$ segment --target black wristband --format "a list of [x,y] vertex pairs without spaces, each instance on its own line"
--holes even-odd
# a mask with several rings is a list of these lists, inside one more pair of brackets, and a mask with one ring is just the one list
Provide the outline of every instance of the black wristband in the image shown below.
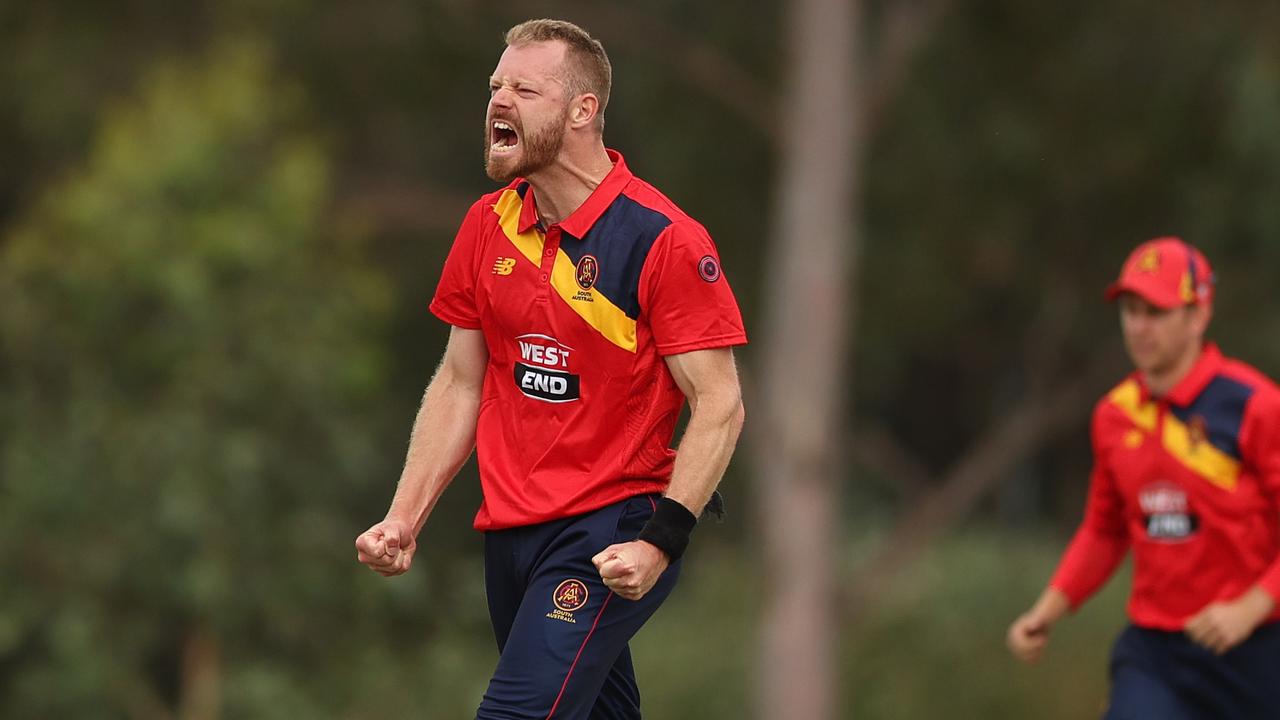
[[657,503],[654,513],[641,530],[637,538],[654,545],[667,554],[672,563],[682,556],[689,542],[690,535],[697,522],[697,518],[679,502],[663,496]]

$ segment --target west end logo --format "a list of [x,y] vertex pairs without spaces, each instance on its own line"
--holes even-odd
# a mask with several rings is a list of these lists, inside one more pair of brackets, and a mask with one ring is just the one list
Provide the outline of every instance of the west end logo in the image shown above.
[[586,604],[588,596],[588,590],[585,584],[580,580],[571,578],[563,581],[557,586],[552,595],[554,609],[547,613],[545,617],[571,623],[576,623],[573,613],[583,608]]
[[594,285],[598,278],[599,272],[599,267],[597,259],[591,255],[585,255],[577,262],[575,278],[579,287],[584,290],[590,290]]
[[1165,481],[1157,481],[1142,488],[1139,493],[1139,504],[1142,510],[1148,536],[1152,540],[1164,542],[1183,542],[1197,531],[1199,522],[1197,516],[1190,508],[1188,498],[1184,490],[1176,484]]
[[571,358],[575,351],[552,337],[540,334],[527,334],[516,337],[521,361],[514,363],[514,376],[517,387],[525,396],[545,402],[562,403],[580,399],[580,377],[569,372]]

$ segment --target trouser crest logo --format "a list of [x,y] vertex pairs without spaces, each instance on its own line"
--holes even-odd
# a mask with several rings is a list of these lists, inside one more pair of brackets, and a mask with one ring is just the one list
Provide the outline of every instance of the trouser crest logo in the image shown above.
[[570,578],[559,584],[553,593],[552,599],[555,608],[546,614],[546,617],[570,623],[576,623],[573,613],[585,606],[589,594],[586,586],[581,580]]

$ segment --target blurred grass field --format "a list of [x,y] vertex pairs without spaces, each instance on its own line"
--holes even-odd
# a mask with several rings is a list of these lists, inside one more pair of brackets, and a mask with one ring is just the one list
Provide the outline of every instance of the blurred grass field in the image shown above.
[[[1106,694],[1106,663],[1113,637],[1124,624],[1123,606],[1128,583],[1127,570],[1118,574],[1098,596],[1058,627],[1044,661],[1032,668],[1014,662],[1003,647],[1006,625],[1034,600],[1055,565],[1064,540],[971,529],[947,539],[886,591],[877,608],[844,631],[841,718],[1011,718],[1078,719],[1098,716]],[[648,716],[673,720],[750,716],[756,639],[751,633],[756,615],[759,579],[747,558],[696,550],[675,595],[633,644]]]
[[[1044,660],[1035,668],[1011,660],[1003,645],[1006,625],[1033,601],[1054,566],[1064,540],[972,528],[949,538],[885,590],[880,604],[844,631],[841,717],[876,719],[956,718],[1073,720],[1098,716],[1106,694],[1106,663],[1112,639],[1122,626],[1127,570],[1119,575],[1077,615],[1062,621]],[[760,575],[751,558],[733,551],[708,532],[690,554],[678,590],[632,644],[646,717],[667,720],[752,716]],[[454,616],[439,637],[424,638],[409,657],[401,657],[397,675],[362,676],[356,661],[351,681],[363,689],[337,717],[360,718],[403,712],[425,713],[432,718],[470,717],[496,658],[489,636],[476,568],[476,585],[466,594],[475,601],[462,608],[422,607],[403,611]],[[291,691],[286,696],[294,711],[325,718],[327,709]],[[867,546],[852,547],[847,557],[858,558]],[[367,667],[388,667],[385,657],[367,663]],[[365,651],[392,654],[393,649]],[[480,633],[489,644],[476,642]]]

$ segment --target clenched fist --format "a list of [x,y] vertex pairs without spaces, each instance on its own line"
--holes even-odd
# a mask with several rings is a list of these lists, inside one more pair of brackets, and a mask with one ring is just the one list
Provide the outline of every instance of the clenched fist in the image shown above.
[[409,570],[416,547],[416,540],[409,525],[401,521],[385,520],[376,524],[357,537],[355,543],[359,562],[382,575],[388,577],[399,575]]

